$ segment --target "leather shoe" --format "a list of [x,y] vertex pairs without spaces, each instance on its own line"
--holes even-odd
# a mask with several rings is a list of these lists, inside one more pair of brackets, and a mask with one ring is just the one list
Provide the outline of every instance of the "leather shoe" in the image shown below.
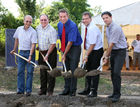
[[87,91],[85,90],[78,93],[80,95],[88,95],[90,91]]
[[58,95],[69,95],[69,91],[65,91],[65,89],[63,92]]
[[17,92],[17,94],[25,94],[22,92]]
[[28,92],[26,93],[26,97],[31,96],[31,94],[32,93]]
[[120,100],[120,96],[118,99],[118,97],[115,97],[111,98],[112,103],[118,102]]
[[92,91],[91,90],[87,97],[97,97],[97,94]]
[[39,91],[38,94],[39,95],[46,95],[46,92]]
[[70,94],[68,95],[72,96],[76,96],[76,92],[70,92]]
[[108,98],[113,98],[114,95],[112,94],[113,95],[109,95]]

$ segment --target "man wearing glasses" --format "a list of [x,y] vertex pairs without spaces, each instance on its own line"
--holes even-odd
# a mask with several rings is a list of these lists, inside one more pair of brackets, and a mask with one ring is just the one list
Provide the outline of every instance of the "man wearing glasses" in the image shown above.
[[[55,68],[56,67],[57,59],[56,40],[57,42],[57,33],[55,29],[49,24],[49,20],[47,15],[43,14],[40,17],[40,25],[36,27],[37,32],[38,42],[38,48],[40,52],[39,54],[39,58],[38,63],[41,65],[45,65],[47,66],[45,62],[46,59],[50,64],[52,68]],[[51,96],[53,94],[55,83],[55,78],[49,75],[49,72],[48,74],[47,69],[42,69],[41,67],[40,72],[40,81],[41,83],[40,92],[37,94],[42,95],[46,95],[48,92],[48,96]],[[43,56],[42,58],[41,53],[46,57],[43,60]]]
[[[18,65],[17,82],[17,94],[24,94],[25,90],[26,92],[26,96],[30,96],[32,91],[32,84],[33,74],[34,68],[30,62],[31,61],[35,62],[35,54],[34,49],[35,51],[35,45],[37,42],[37,37],[36,32],[31,26],[32,21],[32,17],[30,15],[26,15],[24,18],[24,26],[22,26],[18,27],[13,37],[15,38],[14,48],[10,53],[12,54],[17,51],[16,50],[16,49],[19,44],[19,50],[20,50],[19,54],[24,57],[28,59],[28,62],[20,58],[18,58]],[[27,71],[26,86],[25,85],[25,66],[27,67]]]
[[[84,44],[84,48],[86,51],[83,62],[86,62],[86,67],[87,71],[90,71],[96,69],[100,66],[100,61],[103,54],[103,46],[102,37],[101,33],[99,29],[92,21],[91,16],[89,12],[84,12],[82,16],[82,21],[85,26],[85,31]],[[83,95],[87,95],[89,97],[97,97],[97,93],[99,81],[100,75],[95,75],[97,76],[87,76],[85,79],[86,83],[85,81],[85,89],[81,92],[80,92],[77,94]]]

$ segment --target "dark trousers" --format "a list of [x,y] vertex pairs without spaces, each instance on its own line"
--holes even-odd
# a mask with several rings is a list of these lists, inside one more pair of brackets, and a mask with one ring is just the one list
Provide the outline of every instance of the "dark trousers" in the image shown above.
[[65,60],[67,70],[71,70],[72,71],[72,75],[73,75],[71,78],[65,78],[65,84],[64,89],[65,91],[76,92],[77,88],[77,78],[75,78],[73,74],[74,74],[75,69],[79,66],[78,65],[80,58],[81,50],[81,46],[72,46],[69,52],[67,53],[66,58],[66,62]]
[[[100,61],[103,54],[103,48],[98,49],[100,50],[93,50],[88,57],[88,62],[86,63],[86,67],[87,71],[90,71],[96,69],[100,66]],[[93,94],[97,94],[98,87],[100,75],[96,75],[98,76],[87,76],[85,79],[85,91],[89,91],[91,90],[95,93]]]
[[[53,92],[54,90],[55,82],[55,78],[49,75],[47,71],[47,69],[41,69],[40,67],[40,76],[41,88],[40,86],[41,92],[45,93],[48,92]],[[51,54],[49,56],[48,61],[53,69],[54,67],[55,69],[57,62],[57,52],[56,47]],[[47,65],[44,60],[40,53],[39,54],[39,62],[38,60],[39,65],[43,65],[47,66]],[[47,51],[41,51],[44,56],[46,55]]]
[[112,67],[111,74],[111,78],[113,86],[113,95],[117,96],[115,97],[120,97],[121,95],[121,91],[120,93],[121,87],[121,71],[125,60],[126,54],[126,49],[120,49],[116,50],[112,50],[111,55],[110,61],[111,63],[111,69]]

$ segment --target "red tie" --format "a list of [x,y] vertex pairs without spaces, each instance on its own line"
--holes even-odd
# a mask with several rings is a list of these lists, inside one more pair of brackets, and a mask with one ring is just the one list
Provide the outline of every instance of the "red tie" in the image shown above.
[[85,29],[85,33],[84,44],[84,49],[86,49],[86,42],[87,30],[87,26]]
[[61,49],[63,53],[65,50],[65,25],[63,25],[62,38],[61,45]]

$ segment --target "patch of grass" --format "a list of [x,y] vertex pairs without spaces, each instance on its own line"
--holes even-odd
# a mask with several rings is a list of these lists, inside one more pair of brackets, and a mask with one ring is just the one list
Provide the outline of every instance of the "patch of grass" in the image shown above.
[[[6,58],[2,57],[0,59],[0,80],[1,78],[0,85],[0,91],[12,91],[16,92],[17,86],[17,69],[15,68],[16,69],[6,71],[3,69],[5,61],[4,63],[4,59]],[[121,89],[122,95],[140,95],[140,88],[139,81],[140,81],[139,77],[135,76],[128,76],[130,77],[124,76],[122,79],[122,87]],[[111,94],[112,92],[112,83],[109,75],[101,75],[99,83],[98,92],[98,94]],[[37,93],[40,87],[40,74],[39,69],[35,69],[34,73],[33,82],[33,92]],[[55,89],[57,94],[58,91],[62,91],[64,87],[64,78],[62,77],[57,77],[56,80]],[[77,79],[77,93],[79,90],[83,90],[85,86],[85,78],[86,77]]]
[[100,94],[108,94],[112,92],[112,84],[110,79],[101,77],[100,79],[98,91]]
[[4,87],[2,89],[3,91],[7,90],[12,91],[16,89],[17,85],[16,75],[16,71],[0,71],[0,76],[1,80],[0,83],[0,87]]

